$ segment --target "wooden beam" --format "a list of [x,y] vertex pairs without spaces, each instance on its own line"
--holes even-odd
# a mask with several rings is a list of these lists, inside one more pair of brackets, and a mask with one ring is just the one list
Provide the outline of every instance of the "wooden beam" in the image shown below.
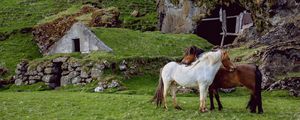
[[[206,21],[219,20],[221,18],[206,18],[204,19],[200,20],[202,21]],[[237,15],[235,16],[231,16],[225,17],[228,19],[233,18],[237,18],[239,16]]]
[[[241,34],[237,33],[226,33],[226,35],[231,36],[239,36]],[[224,35],[223,31],[221,34],[220,32],[220,35]]]

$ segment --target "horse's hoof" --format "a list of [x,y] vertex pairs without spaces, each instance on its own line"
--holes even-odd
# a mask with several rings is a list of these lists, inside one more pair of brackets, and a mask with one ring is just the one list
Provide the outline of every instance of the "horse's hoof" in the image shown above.
[[258,114],[263,114],[263,111],[259,111]]
[[212,107],[211,106],[210,111],[212,111],[216,108]]
[[209,111],[205,108],[203,108],[199,111],[203,113],[205,112],[207,112]]
[[218,109],[220,112],[223,108],[224,107],[219,107]]
[[175,106],[175,109],[177,110],[181,110],[183,109],[179,106]]

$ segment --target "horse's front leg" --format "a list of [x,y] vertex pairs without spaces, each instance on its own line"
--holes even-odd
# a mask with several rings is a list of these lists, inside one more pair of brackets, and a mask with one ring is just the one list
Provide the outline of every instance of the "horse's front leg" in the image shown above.
[[199,88],[200,100],[200,104],[199,111],[202,112],[207,112],[206,105],[205,107],[205,102],[208,90],[208,86],[202,85],[200,83]]
[[214,92],[216,100],[218,104],[218,110],[220,110],[220,112],[223,108],[222,103],[221,105],[220,96],[219,98],[218,90],[216,88]]
[[182,109],[177,103],[176,96],[177,88],[175,83],[174,82],[171,86],[171,93],[173,101],[173,105],[175,109],[179,110],[183,110]]

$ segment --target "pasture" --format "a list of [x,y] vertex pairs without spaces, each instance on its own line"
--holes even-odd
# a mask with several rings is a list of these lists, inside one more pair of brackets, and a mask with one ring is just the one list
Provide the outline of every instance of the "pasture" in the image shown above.
[[[300,98],[286,97],[286,92],[280,91],[263,93],[263,102],[265,113],[263,114],[253,114],[248,112],[245,107],[249,97],[248,94],[242,93],[231,95],[226,95],[222,94],[221,97],[224,107],[223,111],[216,110],[211,112],[203,113],[198,112],[198,99],[197,95],[183,96],[178,97],[179,104],[183,107],[182,111],[175,110],[170,103],[168,112],[161,108],[156,108],[155,105],[148,102],[152,96],[148,94],[144,95],[138,94],[133,95],[125,94],[90,93],[82,92],[70,92],[44,91],[42,92],[2,92],[0,98],[0,119],[6,120],[11,119],[28,119],[32,120],[37,119],[153,119],[226,119],[230,120],[235,119],[255,119],[259,120],[280,119],[300,119]],[[171,97],[167,98],[171,103]]]
[[[245,109],[247,103],[249,99],[249,91],[244,88],[238,88],[234,93],[222,93],[220,94],[224,109],[221,111],[216,110],[205,113],[201,113],[198,111],[199,105],[199,97],[195,94],[179,94],[177,98],[179,103],[183,109],[181,111],[173,109],[172,104],[168,104],[169,109],[166,111],[162,108],[156,108],[156,105],[149,102],[149,101],[153,96],[157,83],[157,76],[149,75],[135,77],[124,81],[124,85],[129,88],[124,91],[108,90],[103,93],[93,93],[91,92],[94,87],[89,86],[81,87],[68,87],[50,91],[39,91],[42,86],[37,85],[24,88],[18,87],[14,87],[7,90],[3,90],[0,94],[0,119],[6,120],[9,119],[28,119],[32,120],[39,119],[119,119],[192,119],[224,119],[230,120],[249,119],[253,120],[292,119],[300,119],[300,99],[298,98],[289,96],[287,91],[266,91],[262,92],[264,114],[254,114]],[[172,103],[170,95],[168,97],[168,103]],[[206,104],[209,108],[209,102],[207,98]],[[29,92],[14,92],[16,91],[31,91]]]

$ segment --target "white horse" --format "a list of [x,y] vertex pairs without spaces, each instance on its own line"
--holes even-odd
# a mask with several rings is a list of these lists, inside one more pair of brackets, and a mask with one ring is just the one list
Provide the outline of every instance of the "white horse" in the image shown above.
[[230,68],[234,67],[233,65],[228,58],[229,58],[227,52],[220,50],[215,51],[217,52],[210,52],[204,53],[194,62],[190,66],[182,65],[176,62],[170,62],[164,66],[161,70],[161,74],[158,87],[157,88],[156,93],[153,99],[155,102],[156,100],[157,105],[161,105],[162,101],[164,102],[164,106],[167,110],[167,93],[170,86],[171,88],[171,93],[173,100],[174,107],[177,109],[182,109],[177,105],[176,98],[176,93],[177,89],[176,84],[186,87],[197,87],[199,88],[200,98],[200,103],[199,110],[202,112],[208,111],[207,110],[205,106],[205,102],[209,86],[211,85],[217,72],[222,64],[223,63],[229,64],[230,65],[225,65]]

